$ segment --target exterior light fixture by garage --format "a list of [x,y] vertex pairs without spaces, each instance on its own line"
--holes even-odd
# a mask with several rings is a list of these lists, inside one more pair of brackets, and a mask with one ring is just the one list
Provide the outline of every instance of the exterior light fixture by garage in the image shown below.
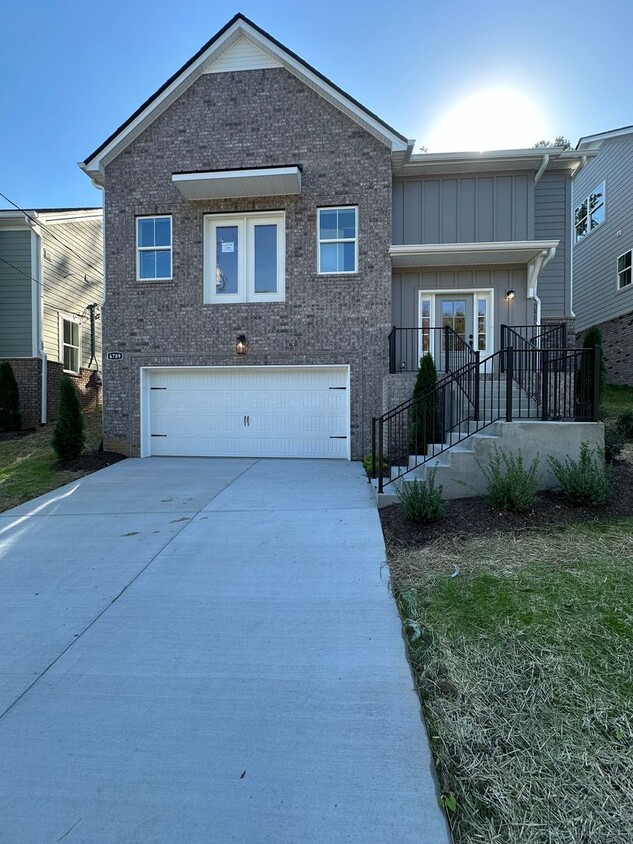
[[241,334],[236,337],[236,347],[235,345],[236,354],[241,355],[246,354],[247,346],[246,335]]
[[508,303],[516,298],[516,292],[511,289],[506,292],[505,297],[505,299]]

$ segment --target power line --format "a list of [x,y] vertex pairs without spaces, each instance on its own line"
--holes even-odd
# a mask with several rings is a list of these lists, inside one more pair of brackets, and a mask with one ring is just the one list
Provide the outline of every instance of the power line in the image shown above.
[[100,275],[102,274],[102,269],[94,265],[72,248],[69,244],[65,242],[52,231],[41,221],[31,216],[26,210],[22,208],[0,191],[0,196],[3,198],[35,224],[41,228],[79,259],[80,261]]
[[[46,293],[52,294],[54,291],[47,287],[40,281],[5,259],[0,255],[0,261],[7,265],[20,274],[39,285]],[[45,303],[45,305],[49,305],[55,309],[64,311],[64,307],[58,304],[54,304],[52,303]],[[85,307],[82,314],[73,313],[74,316],[78,316],[80,319],[84,317],[86,309]]]

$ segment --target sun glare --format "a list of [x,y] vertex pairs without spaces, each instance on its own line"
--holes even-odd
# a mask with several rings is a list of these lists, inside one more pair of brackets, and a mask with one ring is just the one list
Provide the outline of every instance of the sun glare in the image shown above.
[[428,148],[428,152],[477,151],[531,147],[538,141],[548,136],[547,121],[537,104],[527,96],[515,90],[503,88],[494,88],[479,92],[462,100],[444,114],[431,130],[428,136],[421,136],[421,143]]

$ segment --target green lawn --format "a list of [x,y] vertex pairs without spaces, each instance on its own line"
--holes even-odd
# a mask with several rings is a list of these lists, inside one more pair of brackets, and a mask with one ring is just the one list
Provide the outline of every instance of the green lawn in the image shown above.
[[612,524],[575,526],[559,531],[521,533],[439,543],[414,550],[389,549],[392,580],[403,619],[443,793],[456,799],[456,811],[448,812],[456,844],[581,844],[614,844],[633,840],[633,518]]
[[627,410],[633,411],[633,387],[616,385],[606,385],[603,400],[603,404],[607,417],[616,417],[621,413]]
[[[58,458],[50,445],[54,426],[49,425],[24,437],[14,440],[0,441],[0,512],[22,503],[83,476],[86,472],[59,471],[53,467]],[[101,439],[101,409],[84,414],[86,429],[86,451],[96,450]]]

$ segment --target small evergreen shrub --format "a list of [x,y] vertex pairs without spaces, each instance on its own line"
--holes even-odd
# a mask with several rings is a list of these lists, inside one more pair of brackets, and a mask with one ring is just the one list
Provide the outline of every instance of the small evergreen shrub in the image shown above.
[[410,442],[409,446],[411,454],[426,454],[429,444],[439,441],[440,426],[439,419],[439,399],[436,393],[425,395],[435,387],[437,382],[437,372],[432,355],[428,353],[421,358],[412,397],[417,400],[410,410]]
[[479,464],[488,485],[486,500],[491,508],[507,511],[524,512],[534,505],[538,488],[538,469],[539,459],[538,454],[529,467],[525,466],[524,460],[520,452],[516,455],[508,455],[504,451],[495,448],[494,454],[487,466]]
[[[367,474],[371,479],[372,475],[372,454],[368,454],[363,457],[363,465],[365,470]],[[382,461],[383,471],[383,475],[389,475],[390,463],[384,456]],[[376,472],[378,472],[378,455],[376,458]]]
[[611,470],[598,450],[590,448],[587,442],[582,442],[579,456],[576,461],[567,456],[563,462],[552,456],[548,458],[550,466],[563,492],[573,503],[583,505],[598,505],[607,503],[611,495]]
[[625,445],[625,439],[619,426],[617,425],[607,424],[604,431],[605,451],[605,459],[609,464],[619,457]]
[[629,441],[633,440],[633,410],[627,410],[620,414],[617,419],[617,426],[623,438]]
[[[581,420],[592,418],[593,389],[593,359],[588,356],[583,356],[575,377],[575,409],[576,417]],[[602,345],[602,332],[598,326],[591,326],[585,333],[582,346],[586,349],[600,348],[600,360],[598,376],[598,382],[599,403],[601,406],[606,382],[606,367]]]
[[0,365],[0,431],[19,431],[21,428],[21,420],[19,390],[11,364],[7,361],[3,361]]
[[58,417],[53,434],[52,445],[59,458],[65,462],[75,459],[81,454],[85,444],[84,421],[80,401],[75,387],[70,377],[64,376],[60,383],[60,400]]
[[440,520],[445,515],[445,504],[442,498],[443,487],[435,482],[436,470],[428,470],[426,479],[403,482],[398,493],[403,512],[408,520],[418,523],[428,523]]

